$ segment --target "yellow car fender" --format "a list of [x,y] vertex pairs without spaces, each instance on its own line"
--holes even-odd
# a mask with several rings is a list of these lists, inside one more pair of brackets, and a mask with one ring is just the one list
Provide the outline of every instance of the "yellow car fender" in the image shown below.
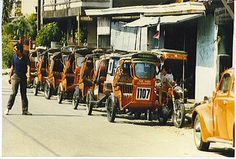
[[194,122],[197,115],[199,116],[200,124],[201,122],[202,139],[205,142],[207,142],[207,139],[212,136],[213,136],[213,123],[212,108],[212,104],[210,103],[206,103],[201,105],[200,105],[196,107],[193,111],[192,116],[192,122],[193,120],[192,125],[193,123],[192,127],[193,125],[194,127]]

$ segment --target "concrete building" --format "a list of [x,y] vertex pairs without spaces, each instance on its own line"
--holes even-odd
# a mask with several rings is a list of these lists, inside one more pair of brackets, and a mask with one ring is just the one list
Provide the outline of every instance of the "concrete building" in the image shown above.
[[22,2],[22,3],[21,9],[22,7],[21,11],[22,9],[22,14],[25,15],[36,14],[37,0],[21,0]]
[[37,0],[14,0],[13,2],[13,6],[11,14],[12,17],[25,16],[32,14],[36,14]]
[[[188,52],[188,60],[186,67],[185,77],[189,78],[189,98],[193,98],[197,101],[201,101],[204,96],[212,96],[212,93],[219,79],[220,74],[225,68],[230,67],[236,61],[232,61],[233,37],[233,29],[232,10],[233,2],[231,1],[226,2],[225,0],[215,0],[215,1],[172,3],[164,5],[157,5],[135,6],[93,10],[86,10],[86,15],[93,17],[97,17],[98,23],[103,25],[97,25],[97,30],[104,30],[97,33],[98,42],[97,47],[103,47],[112,46],[114,49],[127,51],[138,50],[150,50],[156,48],[161,48],[183,50]],[[157,31],[160,32],[158,40],[155,38]],[[178,72],[180,68],[173,68]],[[158,29],[158,24],[161,27]]]
[[[131,51],[136,50],[149,50],[159,48],[182,50],[188,52],[188,61],[186,65],[185,77],[189,79],[188,85],[189,94],[189,98],[194,98],[198,101],[202,100],[204,96],[212,96],[212,93],[219,79],[220,73],[227,67],[232,66],[235,62],[232,57],[236,57],[233,53],[233,11],[234,3],[230,0],[193,0],[189,1],[177,0],[112,0],[38,0],[42,16],[41,25],[51,22],[58,22],[61,29],[65,34],[66,44],[75,43],[82,45],[85,43],[89,47],[113,48],[117,50]],[[178,66],[175,71],[180,74]]]
[[96,18],[91,18],[85,15],[84,11],[85,9],[98,8],[109,8],[111,4],[110,5],[110,0],[74,0],[76,1],[70,0],[39,0],[40,9],[42,14],[41,21],[41,25],[43,25],[52,22],[57,22],[60,28],[64,34],[64,37],[67,44],[77,44],[81,45],[85,44],[87,46],[92,47],[96,47],[96,32],[95,33],[92,31],[96,31],[97,23],[96,22]]

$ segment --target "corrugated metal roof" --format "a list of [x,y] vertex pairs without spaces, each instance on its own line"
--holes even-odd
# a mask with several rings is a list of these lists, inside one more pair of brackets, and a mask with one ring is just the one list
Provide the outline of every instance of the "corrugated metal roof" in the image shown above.
[[112,15],[116,15],[135,14],[154,15],[171,15],[180,14],[199,13],[204,13],[206,9],[203,3],[195,2],[185,2],[183,3],[175,3],[164,5],[157,5],[137,6],[123,7],[104,9],[93,9],[85,10],[86,15],[91,16],[99,16]]
[[[178,23],[193,19],[198,18],[204,15],[202,14],[190,14],[186,15],[172,16],[166,16],[160,17],[160,24],[165,24]],[[132,22],[128,23],[125,25],[123,26],[126,27],[139,27],[152,26],[157,25],[159,17],[141,17],[141,18]]]

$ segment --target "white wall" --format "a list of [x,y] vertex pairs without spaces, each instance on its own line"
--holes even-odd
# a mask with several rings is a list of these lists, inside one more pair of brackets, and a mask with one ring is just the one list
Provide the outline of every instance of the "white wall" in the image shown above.
[[[232,57],[233,61],[232,60],[232,65],[235,69],[236,65],[236,24],[235,15],[234,17],[234,22],[233,37],[233,59]],[[234,2],[234,10],[236,10],[236,5]]]
[[113,49],[118,50],[128,51],[132,51],[135,50],[137,35],[137,28],[123,27],[126,23],[122,22],[112,22],[111,27],[111,46],[113,46]]
[[35,6],[37,6],[38,1],[36,0],[22,0],[22,8],[21,8],[23,15],[29,15],[33,13],[36,13]]
[[112,45],[115,50],[131,51],[138,50],[147,51],[148,35],[148,28],[146,27],[138,28],[140,27],[125,27],[123,26],[127,23],[123,22],[112,22],[111,25],[111,47]]
[[215,21],[213,16],[208,16],[206,17],[202,17],[198,22],[197,42],[196,63],[195,92],[195,99],[197,102],[203,100],[204,96],[212,96],[212,93],[214,89],[215,91],[216,81],[216,69],[217,49],[217,45],[216,41],[218,28],[215,24]]

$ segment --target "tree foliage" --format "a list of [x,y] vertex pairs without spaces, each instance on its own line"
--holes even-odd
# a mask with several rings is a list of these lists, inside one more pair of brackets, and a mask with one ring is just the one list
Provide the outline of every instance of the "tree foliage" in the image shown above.
[[11,61],[13,54],[13,45],[12,40],[27,39],[30,37],[35,40],[37,33],[36,16],[37,15],[33,14],[27,17],[20,17],[16,19],[12,20],[14,21],[4,23],[2,33],[2,45],[3,53],[2,51],[3,57],[3,67],[9,67],[11,63]]
[[2,53],[3,63],[2,63],[4,68],[10,67],[11,63],[11,59],[12,59],[14,53],[13,52],[13,43],[11,41],[12,38],[10,34],[8,34],[4,31],[3,30],[2,39]]
[[35,39],[37,32],[36,17],[37,16],[33,14],[27,17],[20,17],[8,23],[6,23],[4,28],[6,33],[11,35],[13,38],[14,39],[22,39],[30,37],[33,39]]
[[45,25],[44,26],[38,33],[38,34],[36,38],[36,45],[38,46],[42,45],[40,46],[47,46],[49,47],[51,43],[51,41],[54,41],[59,42],[61,40],[61,36],[62,36],[59,28],[57,24],[58,23],[52,22],[54,23],[49,23]]

